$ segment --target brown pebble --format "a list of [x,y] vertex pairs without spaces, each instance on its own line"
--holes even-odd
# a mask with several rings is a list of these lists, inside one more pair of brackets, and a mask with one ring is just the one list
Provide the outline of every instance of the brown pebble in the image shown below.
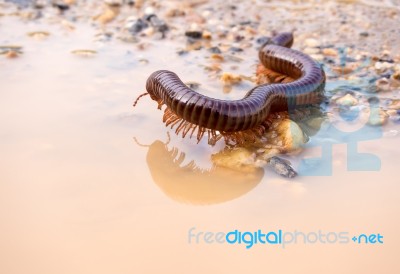
[[335,73],[345,75],[350,73],[354,71],[354,68],[351,66],[344,66],[346,67],[339,66],[335,66],[337,67],[333,67],[332,69]]
[[322,51],[323,54],[327,56],[331,56],[334,57],[338,55],[338,53],[336,49],[330,48],[324,48]]
[[224,61],[224,57],[222,55],[218,54],[212,54],[211,57],[212,60],[219,61],[221,62]]
[[212,39],[212,35],[211,32],[207,31],[204,31],[202,35],[202,38],[205,39],[211,40]]
[[230,73],[224,72],[220,79],[220,80],[226,84],[233,85],[241,82],[242,80],[241,76],[239,75],[232,74]]
[[5,54],[6,57],[12,59],[10,58],[15,58],[19,57],[19,53],[17,51],[11,50],[9,51]]
[[400,81],[400,72],[396,72],[392,75],[392,79]]

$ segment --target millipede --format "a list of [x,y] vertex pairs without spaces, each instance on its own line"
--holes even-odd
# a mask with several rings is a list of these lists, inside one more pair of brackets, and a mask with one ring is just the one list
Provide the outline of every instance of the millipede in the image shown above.
[[259,50],[259,59],[263,66],[270,70],[294,79],[294,81],[263,84],[255,87],[248,91],[242,99],[230,100],[215,99],[199,93],[187,87],[175,73],[167,70],[159,70],[152,73],[146,81],[146,93],[142,94],[135,100],[134,107],[142,96],[150,95],[151,99],[158,103],[158,109],[166,105],[163,117],[163,122],[172,128],[176,127],[175,131],[176,135],[182,133],[182,137],[195,135],[198,143],[207,132],[209,144],[215,144],[222,136],[226,142],[243,143],[247,141],[254,141],[257,137],[261,137],[268,127],[267,118],[269,114],[281,111],[290,111],[303,106],[318,104],[322,101],[325,82],[325,74],[320,64],[307,55],[291,48],[294,40],[293,33],[278,33],[267,41]]

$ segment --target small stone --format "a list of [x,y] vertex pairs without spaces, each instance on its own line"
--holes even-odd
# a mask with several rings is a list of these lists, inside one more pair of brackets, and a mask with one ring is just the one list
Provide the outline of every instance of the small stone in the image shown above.
[[210,52],[216,54],[221,54],[222,52],[219,47],[212,47],[207,50]]
[[317,54],[321,51],[319,50],[321,49],[312,47],[308,47],[306,48],[302,51],[306,54]]
[[383,78],[378,79],[375,84],[377,89],[377,91],[389,91],[390,89],[390,83],[389,79],[383,77]]
[[396,71],[398,72],[393,73],[392,77],[391,75],[392,79],[399,81],[400,81],[400,71]]
[[347,66],[337,66],[332,68],[332,70],[336,73],[340,75],[345,75],[350,73],[354,71],[354,66],[349,65]]
[[166,17],[176,17],[183,16],[185,15],[185,11],[183,9],[175,8],[171,8],[173,9],[169,9],[165,14]]
[[125,26],[125,27],[130,33],[135,34],[139,33],[140,32],[149,26],[147,22],[140,18],[138,19],[133,21],[129,21]]
[[318,47],[322,44],[319,41],[313,38],[309,38],[305,40],[305,45],[308,47]]
[[375,63],[375,66],[374,66],[377,71],[381,73],[389,69],[393,68],[393,63],[387,62],[381,62],[379,61]]
[[222,69],[220,64],[218,63],[214,63],[212,64],[204,67],[204,68],[206,71],[213,72],[213,73],[216,72],[220,72]]
[[400,99],[393,99],[388,106],[389,109],[400,110]]
[[102,24],[106,24],[110,22],[115,19],[118,15],[120,11],[120,8],[118,7],[107,6],[107,7],[103,13],[99,15],[94,17],[94,19],[98,21]]
[[220,152],[211,155],[211,159],[213,163],[218,166],[227,168],[239,171],[250,172],[254,171],[258,168],[255,164],[256,154],[243,147],[238,147],[231,149],[226,149]]
[[140,58],[138,61],[143,65],[147,65],[149,62],[149,60],[144,58]]
[[143,35],[148,37],[154,35],[155,33],[155,29],[153,27],[150,27],[146,28],[142,31],[141,32]]
[[[7,56],[7,54],[9,54],[9,52],[14,52],[18,54],[18,55],[23,53],[22,48],[22,46],[12,45],[0,45],[0,54],[3,55],[3,54]],[[9,55],[14,55],[16,54],[12,53]]]
[[37,31],[33,32],[29,32],[27,35],[36,39],[40,40],[45,38],[49,36],[50,34],[49,32],[43,31]]
[[362,113],[364,120],[367,116],[367,124],[371,125],[372,126],[381,126],[387,123],[389,116],[385,111],[379,108],[366,108]]
[[288,178],[293,178],[297,176],[297,172],[291,167],[290,162],[287,161],[280,158],[276,156],[274,156],[269,159],[268,164],[270,166],[274,169],[275,172],[283,177]]
[[183,49],[178,49],[176,53],[180,56],[186,55],[188,52],[187,50]]
[[393,109],[390,109],[385,112],[391,117],[398,116],[398,111]]
[[346,95],[336,100],[336,104],[340,106],[344,106],[346,107],[353,106],[358,104],[358,100],[350,94],[346,94]]
[[195,39],[199,39],[202,38],[203,33],[202,31],[190,30],[192,31],[187,31],[185,32],[185,36]]
[[306,123],[310,128],[319,130],[320,129],[322,124],[326,121],[326,118],[322,117],[314,117],[306,121]]
[[58,2],[53,3],[53,6],[57,8],[62,12],[63,12],[69,9],[69,5],[66,4],[61,1],[56,1]]
[[221,77],[220,79],[224,84],[228,85],[232,85],[240,83],[242,81],[242,77],[239,75],[232,74],[230,73],[224,72]]
[[262,36],[256,39],[256,43],[260,45],[263,45],[272,40],[271,39],[271,38],[266,36]]
[[338,55],[338,53],[336,49],[330,48],[324,48],[322,51],[322,53],[326,56],[330,56],[334,57]]
[[158,32],[164,33],[169,30],[169,29],[168,25],[164,21],[160,19],[156,16],[155,15],[149,18],[151,19],[149,20],[152,27]]
[[14,50],[11,50],[6,53],[5,54],[6,57],[11,59],[19,57],[19,52]]
[[94,50],[88,50],[85,49],[81,50],[75,50],[71,51],[72,54],[84,57],[91,57],[97,54],[98,53]]
[[147,15],[154,15],[155,13],[155,11],[153,7],[147,7],[144,12],[146,16]]
[[230,46],[229,51],[236,52],[241,52],[244,50],[242,48],[236,47],[231,47]]
[[123,2],[123,0],[104,0],[104,3],[109,6],[114,7],[118,7],[122,6]]
[[323,61],[324,57],[322,54],[311,54],[310,57],[317,61]]
[[270,127],[264,135],[268,141],[268,145],[279,149],[282,153],[299,151],[306,142],[306,138],[302,130],[299,125],[295,122],[289,119],[285,118],[286,119],[277,119],[273,121]]
[[207,31],[204,31],[202,35],[203,40],[204,39],[211,40],[212,39],[212,35],[211,32]]
[[34,0],[33,3],[33,7],[37,9],[42,9],[46,6],[47,2],[48,1],[42,0]]
[[224,61],[224,57],[220,54],[212,54],[211,57],[212,60],[221,62]]
[[368,37],[369,35],[369,33],[367,32],[362,32],[358,34],[362,37]]

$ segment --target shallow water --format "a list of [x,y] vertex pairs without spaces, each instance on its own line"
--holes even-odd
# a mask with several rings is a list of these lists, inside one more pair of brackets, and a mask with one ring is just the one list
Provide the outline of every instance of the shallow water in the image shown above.
[[[146,78],[155,70],[162,68],[174,70],[186,81],[201,82],[200,91],[222,98],[238,98],[253,84],[245,82],[228,94],[221,93],[222,83],[204,74],[202,65],[208,64],[204,52],[193,52],[186,58],[177,58],[176,51],[181,45],[179,41],[148,41],[151,45],[148,50],[138,51],[134,45],[113,40],[107,43],[93,41],[95,30],[87,23],[77,23],[75,31],[67,31],[61,25],[44,22],[23,22],[14,16],[2,16],[0,20],[0,45],[11,44],[22,45],[24,53],[18,58],[8,59],[0,55],[0,122],[1,126],[0,139],[0,239],[1,273],[239,273],[247,272],[314,273],[397,273],[400,269],[398,258],[400,199],[398,173],[399,135],[358,142],[358,151],[372,153],[381,159],[380,171],[347,171],[347,144],[333,144],[331,176],[300,176],[292,180],[284,179],[266,167],[247,173],[212,168],[210,156],[222,149],[223,143],[211,148],[204,140],[197,145],[195,140],[182,139],[166,129],[161,121],[162,113],[148,97],[142,98],[136,108],[132,109],[132,102],[144,90]],[[348,231],[350,235],[379,233],[384,236],[384,244],[294,244],[286,246],[255,245],[249,250],[243,245],[188,243],[188,232],[193,226],[196,231],[226,232],[236,229],[244,231],[275,230],[314,232]],[[257,58],[256,49],[249,49],[235,72],[252,76]],[[288,157],[297,167],[301,158],[318,157],[322,152],[320,147],[305,149],[300,155]],[[27,31],[49,31],[51,35],[41,41],[28,36]],[[363,125],[339,121],[337,127],[342,131],[353,131]],[[90,49],[98,51],[94,56],[84,57],[71,54],[75,49]],[[183,152],[182,163],[173,162],[173,148],[178,149],[176,158]],[[399,126],[390,124],[381,128],[386,135]],[[193,160],[197,168],[183,168]],[[320,39],[328,39],[329,32]],[[400,39],[397,32],[392,39]],[[399,48],[390,44],[394,51]]]

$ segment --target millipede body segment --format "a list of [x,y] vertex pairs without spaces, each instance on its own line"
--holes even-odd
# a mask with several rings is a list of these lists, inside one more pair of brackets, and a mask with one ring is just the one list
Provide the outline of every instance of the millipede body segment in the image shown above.
[[325,75],[320,65],[307,55],[290,48],[293,42],[293,35],[289,33],[281,33],[269,40],[259,51],[259,59],[266,68],[297,80],[289,83],[279,83],[259,85],[248,91],[242,99],[236,100],[224,100],[212,98],[194,91],[185,85],[175,73],[165,70],[160,70],[151,74],[147,81],[146,86],[147,91],[153,100],[157,101],[159,106],[166,105],[163,120],[167,126],[176,127],[176,134],[182,133],[183,138],[188,134],[193,135],[195,131],[199,142],[203,136],[207,132],[210,144],[216,142],[219,138],[224,137],[226,141],[242,142],[246,140],[254,140],[255,137],[263,134],[267,126],[266,119],[270,113],[279,111],[290,110],[302,106],[319,103],[321,100],[325,82]]

